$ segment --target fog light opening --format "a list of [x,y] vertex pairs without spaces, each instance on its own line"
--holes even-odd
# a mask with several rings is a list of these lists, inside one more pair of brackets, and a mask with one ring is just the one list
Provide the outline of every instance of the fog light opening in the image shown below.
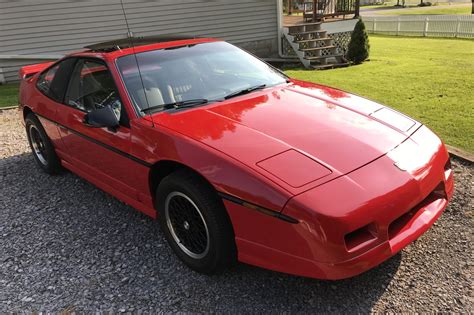
[[375,241],[377,238],[377,229],[375,224],[371,223],[361,228],[357,229],[350,233],[346,234],[344,238],[347,251],[352,252],[364,247]]
[[433,190],[432,194],[436,199],[436,197],[440,198],[447,199],[447,196],[445,188],[444,182],[441,182],[441,183],[437,185],[437,187]]
[[445,180],[448,180],[449,178],[452,174],[452,167],[450,159],[448,157],[448,159],[444,167],[444,170]]

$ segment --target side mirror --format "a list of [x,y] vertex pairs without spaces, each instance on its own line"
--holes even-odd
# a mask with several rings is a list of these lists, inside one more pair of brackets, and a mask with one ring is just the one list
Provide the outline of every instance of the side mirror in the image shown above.
[[102,108],[93,110],[85,115],[84,120],[84,124],[92,127],[101,128],[115,128],[119,126],[119,121],[114,111],[110,106],[107,106]]

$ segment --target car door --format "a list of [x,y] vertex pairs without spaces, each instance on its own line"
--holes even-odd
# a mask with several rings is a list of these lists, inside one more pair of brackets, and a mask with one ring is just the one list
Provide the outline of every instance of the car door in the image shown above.
[[[133,159],[130,154],[131,147],[131,132],[128,121],[128,116],[120,97],[112,76],[105,62],[98,59],[91,59],[79,58],[72,72],[64,99],[64,105],[57,115],[59,120],[61,137],[67,151],[67,159],[76,172],[98,184],[106,185],[108,190],[111,188],[120,194],[124,194],[134,199],[138,199],[136,188],[139,184],[136,174],[147,170],[145,166]],[[100,128],[94,128],[84,123],[84,117],[89,111],[110,105],[119,118],[120,126],[114,129]]]

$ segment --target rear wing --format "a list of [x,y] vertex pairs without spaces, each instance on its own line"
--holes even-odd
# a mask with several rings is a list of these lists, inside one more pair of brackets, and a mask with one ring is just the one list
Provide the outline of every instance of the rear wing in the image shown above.
[[19,73],[19,77],[22,81],[29,78],[35,74],[45,69],[54,63],[55,62],[46,62],[44,63],[36,64],[24,66],[25,67],[20,68]]

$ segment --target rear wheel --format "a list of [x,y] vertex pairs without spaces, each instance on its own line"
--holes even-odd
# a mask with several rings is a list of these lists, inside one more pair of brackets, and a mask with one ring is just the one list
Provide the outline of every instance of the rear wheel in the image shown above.
[[33,113],[29,113],[25,119],[25,121],[27,136],[33,155],[37,163],[43,170],[49,174],[56,174],[60,172],[62,168],[59,158],[57,156],[53,146],[43,127],[37,117]]
[[209,184],[196,175],[185,171],[179,171],[166,177],[160,184],[157,191],[157,207],[160,211],[159,220],[167,240],[177,256],[192,269],[205,274],[213,274],[221,271],[236,261],[236,251],[233,230],[223,203]]

